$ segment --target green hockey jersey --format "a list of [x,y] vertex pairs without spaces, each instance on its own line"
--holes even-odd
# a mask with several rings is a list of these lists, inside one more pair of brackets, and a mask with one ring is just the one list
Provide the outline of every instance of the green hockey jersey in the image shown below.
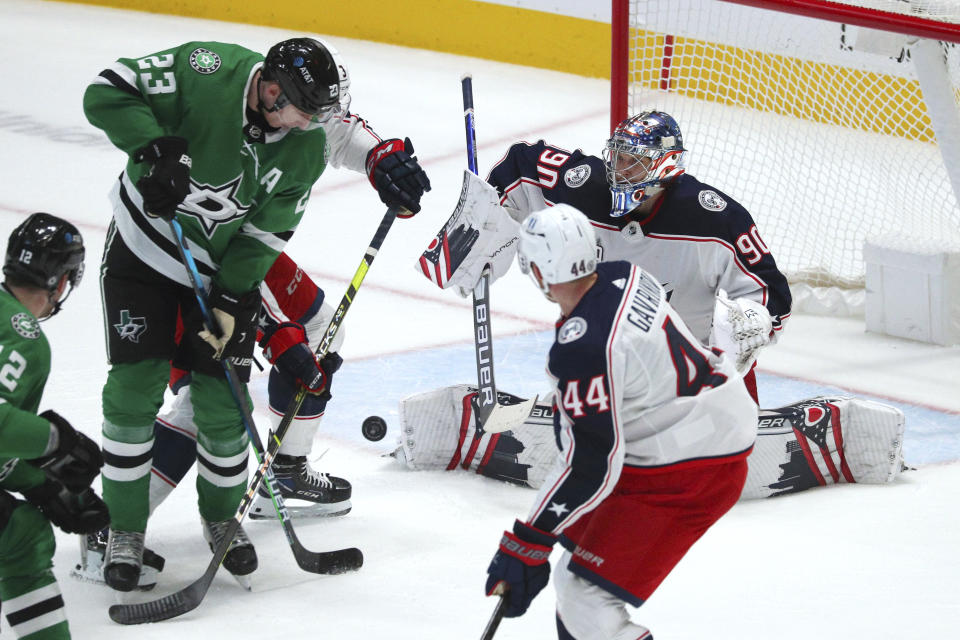
[[38,416],[37,411],[50,370],[50,348],[37,320],[5,287],[0,287],[0,487],[13,490],[20,490],[39,485],[44,477],[42,472],[28,465],[17,464],[19,458],[32,459],[44,455],[50,436],[50,425],[47,420]]
[[[112,142],[129,156],[155,138],[166,135],[186,138],[192,160],[190,193],[177,212],[205,285],[211,279],[238,295],[257,286],[296,227],[304,211],[312,186],[326,167],[326,131],[319,127],[307,130],[285,129],[266,133],[262,142],[253,142],[245,135],[247,96],[255,74],[262,65],[263,55],[236,45],[213,42],[192,42],[140,58],[122,58],[99,74],[87,88],[83,108],[89,121],[105,132]],[[149,163],[134,163],[131,157],[112,192],[115,226],[126,244],[147,264],[169,278],[189,286],[169,225],[164,220],[146,215],[135,182],[150,169]]]

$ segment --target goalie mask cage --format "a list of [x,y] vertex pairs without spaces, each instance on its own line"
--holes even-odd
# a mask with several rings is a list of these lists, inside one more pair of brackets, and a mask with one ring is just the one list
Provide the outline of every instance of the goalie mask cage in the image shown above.
[[613,0],[611,128],[630,114],[655,107],[674,115],[683,131],[688,171],[739,200],[753,215],[780,268],[794,286],[864,288],[863,241],[883,234],[920,251],[960,246],[960,112],[960,46],[960,0]]

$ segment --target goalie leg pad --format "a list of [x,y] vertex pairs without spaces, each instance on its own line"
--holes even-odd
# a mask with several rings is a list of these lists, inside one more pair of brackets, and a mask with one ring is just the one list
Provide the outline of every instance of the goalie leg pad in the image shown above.
[[748,459],[749,473],[741,499],[763,498],[801,491],[813,487],[845,482],[881,484],[892,481],[903,469],[902,446],[905,423],[903,413],[894,407],[863,399],[847,397],[818,397],[778,409],[760,411],[757,441]]
[[[487,433],[477,436],[472,399],[476,394],[476,388],[466,385],[456,385],[408,397],[400,402],[401,443],[395,457],[412,470],[469,470],[503,481],[539,488],[558,455],[552,426],[552,409],[547,405],[536,405],[530,417],[512,430],[494,434]],[[505,405],[522,402],[522,398],[498,391],[498,402]]]

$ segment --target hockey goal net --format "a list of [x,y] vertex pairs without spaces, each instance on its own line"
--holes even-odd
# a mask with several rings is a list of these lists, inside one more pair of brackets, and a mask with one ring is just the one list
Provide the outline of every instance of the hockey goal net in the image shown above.
[[836,2],[809,0],[613,0],[613,43],[612,126],[630,113],[657,107],[675,116],[683,131],[689,172],[733,196],[751,211],[781,268],[794,285],[855,289],[864,287],[863,241],[875,234],[895,235],[918,246],[960,246],[960,101],[960,0],[855,0]]

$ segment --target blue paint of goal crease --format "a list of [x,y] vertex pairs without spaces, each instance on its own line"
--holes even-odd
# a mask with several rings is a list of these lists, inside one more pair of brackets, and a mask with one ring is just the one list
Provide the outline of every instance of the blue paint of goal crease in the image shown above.
[[[328,406],[323,432],[387,451],[395,446],[399,434],[397,403],[404,397],[455,384],[476,384],[473,344],[428,349],[358,361],[346,360],[332,383],[333,400]],[[960,460],[960,416],[883,398],[849,392],[837,387],[761,373],[758,377],[761,405],[766,408],[775,408],[819,395],[853,395],[895,406],[903,411],[906,417],[904,457],[907,464],[916,465]],[[498,389],[524,397],[549,392],[549,382],[544,372],[547,353],[553,339],[552,330],[497,338],[494,346],[495,378]],[[363,440],[360,429],[361,422],[369,415],[383,416],[388,424],[388,437],[376,445]]]

